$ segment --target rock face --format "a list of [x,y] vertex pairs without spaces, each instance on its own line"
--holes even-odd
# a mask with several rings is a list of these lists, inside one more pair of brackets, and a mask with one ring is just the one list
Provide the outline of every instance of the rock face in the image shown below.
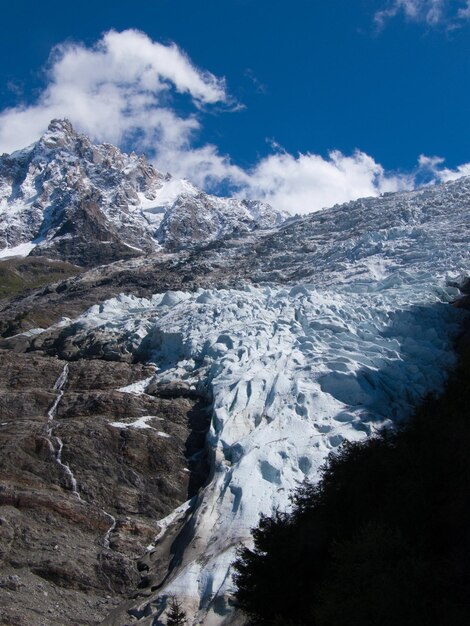
[[285,215],[262,203],[220,198],[203,193],[188,182],[163,175],[147,162],[144,156],[126,155],[110,144],[94,145],[86,136],[76,133],[68,120],[54,120],[40,140],[28,148],[0,158],[0,256],[30,253],[68,261],[83,266],[93,266],[148,253],[164,247],[173,250],[194,246],[238,232],[247,232],[255,228],[270,228],[282,222]]
[[69,365],[54,358],[4,353],[0,354],[0,478],[0,601],[2,605],[2,624],[68,625],[100,623],[121,598],[141,586],[147,565],[138,563],[141,558],[150,558],[147,549],[161,529],[157,522],[195,494],[208,475],[204,452],[204,433],[208,425],[208,416],[204,403],[196,396],[173,389],[172,393],[138,395],[117,389],[153,375],[155,368],[97,361],[85,361]]

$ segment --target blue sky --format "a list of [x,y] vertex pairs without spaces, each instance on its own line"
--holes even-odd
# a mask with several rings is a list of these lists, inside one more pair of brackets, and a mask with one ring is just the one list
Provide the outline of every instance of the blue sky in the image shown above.
[[[128,149],[144,150],[160,166],[212,190],[231,190],[250,197],[260,197],[292,211],[307,212],[335,202],[389,190],[409,188],[423,181],[449,179],[470,171],[470,130],[468,119],[470,100],[470,3],[466,0],[157,0],[136,3],[84,0],[77,5],[49,0],[38,2],[18,0],[3,7],[0,29],[1,72],[0,91],[0,150],[9,152],[35,140],[44,129],[48,115],[70,118],[77,127],[98,140],[115,142]],[[87,108],[90,95],[110,102],[102,111],[93,103]],[[155,85],[145,74],[147,64],[159,79]],[[107,74],[107,66],[118,59],[119,66]],[[112,40],[102,37],[111,30],[116,31]]]

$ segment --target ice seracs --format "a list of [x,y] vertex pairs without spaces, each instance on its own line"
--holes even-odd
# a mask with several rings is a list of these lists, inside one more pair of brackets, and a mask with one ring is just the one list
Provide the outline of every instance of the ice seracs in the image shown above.
[[79,322],[83,330],[99,329],[120,342],[140,340],[139,354],[162,367],[151,381],[163,383],[178,380],[213,398],[213,416],[209,437],[214,477],[201,494],[192,521],[192,537],[180,565],[160,594],[175,593],[194,614],[194,623],[222,624],[231,593],[230,567],[238,542],[247,540],[261,513],[289,507],[288,494],[306,478],[315,479],[326,455],[345,439],[357,441],[385,425],[404,418],[421,397],[442,387],[448,368],[453,364],[452,337],[458,327],[460,312],[447,304],[458,292],[453,288],[434,289],[429,283],[416,281],[413,289],[398,280],[395,284],[371,283],[367,292],[352,285],[321,291],[307,284],[294,287],[248,287],[243,290],[201,290],[193,294],[163,294],[148,300],[124,296],[92,309]]

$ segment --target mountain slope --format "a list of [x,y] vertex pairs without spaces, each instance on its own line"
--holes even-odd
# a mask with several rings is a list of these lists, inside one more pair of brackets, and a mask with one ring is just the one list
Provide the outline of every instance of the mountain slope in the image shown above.
[[[262,514],[289,507],[289,492],[305,479],[315,480],[326,456],[346,439],[360,442],[381,426],[401,423],[428,392],[440,392],[455,361],[453,342],[466,312],[449,305],[459,297],[459,289],[469,271],[470,178],[412,192],[356,201],[268,229],[227,228],[233,234],[202,245],[193,245],[200,235],[181,218],[165,231],[172,214],[184,205],[183,196],[191,196],[190,216],[200,197],[188,189],[181,195],[179,183],[154,181],[170,206],[157,228],[167,247],[151,254],[91,269],[78,276],[1,304],[0,316],[5,340],[1,346],[22,354],[25,362],[38,356],[56,364],[58,359],[92,369],[92,362],[134,368],[145,362],[153,371],[131,385],[137,410],[119,423],[100,404],[86,403],[86,417],[99,420],[103,430],[120,428],[124,439],[130,422],[141,425],[151,398],[176,400],[196,396],[209,407],[211,420],[205,445],[211,464],[210,478],[179,513],[154,523],[155,537],[142,561],[142,577],[135,594],[103,622],[121,626],[130,621],[149,626],[164,617],[168,595],[177,594],[194,624],[228,624],[233,617],[231,567],[239,542],[250,542],[250,529]],[[58,418],[65,456],[81,490],[84,506],[90,506],[92,490],[85,460],[73,457],[77,438],[59,420],[83,419],[81,403],[71,404]],[[56,496],[73,498],[70,480],[54,484]],[[119,543],[101,547],[106,557],[119,558]],[[25,431],[11,419],[9,437],[22,437]],[[74,245],[78,237],[63,231],[56,239]],[[99,201],[95,204],[105,226],[109,220]],[[31,463],[37,462],[37,453],[29,449]],[[121,528],[126,523],[115,510]],[[121,386],[116,382],[114,392],[123,393]]]
[[160,173],[142,156],[124,154],[109,144],[93,145],[87,137],[76,133],[68,120],[54,120],[39,141],[28,148],[0,158],[0,257],[31,253],[69,261],[80,265],[91,266],[152,252],[161,248],[175,250],[201,244],[235,233],[247,232],[255,228],[270,228],[282,222],[286,216],[264,204],[208,195],[186,182]]

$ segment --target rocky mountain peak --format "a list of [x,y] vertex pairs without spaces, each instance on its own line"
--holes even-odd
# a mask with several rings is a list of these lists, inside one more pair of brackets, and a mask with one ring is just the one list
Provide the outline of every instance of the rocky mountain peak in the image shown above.
[[[247,232],[255,228],[269,228],[282,222],[287,216],[264,204],[211,196],[197,189],[187,181],[175,179],[161,173],[143,156],[125,153],[111,144],[95,144],[85,135],[77,132],[68,119],[54,119],[38,142],[28,148],[0,158],[0,257],[26,253],[71,261],[77,265],[90,266],[165,249],[176,250],[206,243],[231,234]],[[92,199],[93,211],[87,211],[87,229],[82,228],[83,208]],[[99,228],[90,225],[90,215],[99,222]],[[99,238],[93,238],[93,232],[100,232]],[[73,242],[68,241],[73,231]],[[86,240],[81,234],[86,230]]]
[[49,148],[63,147],[72,145],[74,141],[79,137],[69,120],[65,119],[53,119],[50,123],[47,130],[38,142],[39,144]]

